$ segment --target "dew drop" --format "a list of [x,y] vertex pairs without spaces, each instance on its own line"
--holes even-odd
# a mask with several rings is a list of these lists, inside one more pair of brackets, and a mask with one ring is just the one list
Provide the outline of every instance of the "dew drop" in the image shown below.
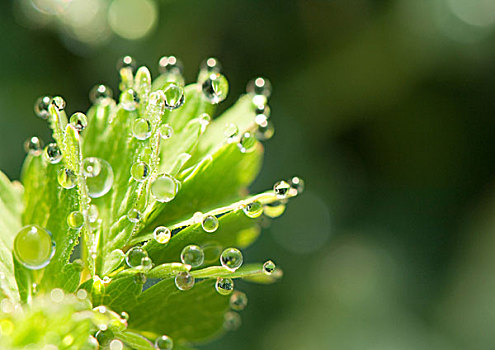
[[37,99],[34,105],[34,111],[37,116],[41,118],[46,120],[50,116],[49,111],[49,106],[51,102],[51,97],[49,96],[42,96]]
[[222,253],[220,257],[220,261],[221,265],[227,269],[232,272],[236,270],[241,266],[243,262],[243,258],[242,254],[238,249],[234,248],[226,248]]
[[223,326],[225,330],[232,331],[237,330],[240,326],[242,321],[240,315],[237,313],[232,311],[228,311],[230,312],[225,313]]
[[121,319],[125,321],[128,321],[129,319],[129,314],[126,312],[124,311],[120,313]]
[[48,265],[55,252],[55,244],[49,231],[37,225],[30,225],[21,228],[14,239],[13,250],[18,261],[24,266],[29,269],[36,270],[40,269]]
[[99,344],[97,339],[93,336],[89,336],[88,339],[84,345],[84,347],[82,348],[89,350],[98,350],[99,348]]
[[153,236],[156,241],[161,244],[165,244],[168,243],[171,237],[171,230],[168,228],[164,226],[160,226],[156,227],[153,233]]
[[275,271],[276,267],[275,263],[273,261],[269,260],[263,264],[263,271],[266,275],[270,275]]
[[130,222],[134,223],[138,223],[140,220],[142,215],[140,211],[134,208],[130,210],[129,211],[127,214],[127,218]]
[[95,223],[97,220],[99,215],[99,211],[97,206],[93,204],[89,206],[88,213],[88,218],[90,223]]
[[171,338],[166,335],[162,335],[155,340],[155,346],[157,350],[169,350],[173,349],[173,342],[172,338]]
[[139,102],[139,98],[135,90],[131,89],[127,89],[121,93],[120,100],[122,107],[123,108],[128,111],[132,111],[136,110],[137,104]]
[[86,128],[88,124],[88,122],[87,118],[85,114],[80,112],[75,112],[70,118],[70,124],[74,126],[78,132],[80,132]]
[[209,233],[215,232],[218,229],[219,225],[219,220],[213,215],[208,215],[204,217],[201,223],[203,230]]
[[74,211],[70,213],[67,218],[67,222],[70,228],[75,229],[79,229],[83,226],[84,222],[84,217],[82,213],[78,211]]
[[58,111],[61,111],[65,109],[66,105],[66,103],[64,99],[60,96],[55,96],[51,101],[51,102],[55,107]]
[[268,122],[268,118],[263,114],[259,114],[255,116],[255,123],[260,127],[267,126]]
[[299,194],[303,193],[304,189],[304,180],[299,177],[295,176],[296,177],[292,177],[289,181],[289,183],[292,189],[295,189],[296,193]]
[[275,129],[272,122],[268,121],[265,122],[267,123],[261,123],[256,131],[256,137],[261,141],[265,141],[273,137],[274,133],[275,133]]
[[135,71],[137,67],[137,63],[135,59],[132,57],[127,55],[127,56],[122,57],[117,63],[117,71],[119,71],[119,72],[124,68],[130,68],[133,73]]
[[290,188],[291,188],[290,184],[283,180],[276,183],[275,184],[273,188],[274,191],[278,198],[286,198],[289,193]]
[[131,175],[133,179],[139,182],[141,182],[147,179],[149,175],[150,170],[148,165],[144,162],[137,162],[132,165],[131,170]]
[[184,104],[185,100],[184,90],[181,86],[171,83],[173,84],[170,84],[163,90],[165,98],[165,108],[169,109],[170,110],[174,110],[180,107]]
[[98,103],[105,99],[114,97],[113,96],[113,92],[111,88],[105,85],[101,84],[95,86],[90,90],[89,95],[90,100],[93,104],[97,104]]
[[102,159],[94,157],[88,157],[83,160],[82,167],[82,173],[86,178],[86,182],[88,189],[88,195],[93,198],[97,198],[101,197],[109,192],[113,184],[114,177],[113,170],[110,164],[106,161]]
[[245,205],[243,208],[243,213],[250,218],[257,218],[262,215],[263,211],[263,207],[261,203],[259,201],[255,201]]
[[245,132],[242,136],[238,145],[238,146],[242,153],[247,153],[253,150],[254,150],[257,141],[253,134],[249,132]]
[[266,104],[261,104],[263,105],[257,105],[255,108],[255,114],[258,115],[263,115],[267,118],[271,117],[270,116],[271,111],[270,107]]
[[211,57],[206,59],[201,63],[200,67],[200,71],[198,77],[198,82],[202,82],[206,79],[213,73],[220,73],[220,72],[222,68],[220,63],[217,58]]
[[151,182],[151,192],[153,196],[157,201],[162,202],[169,202],[174,199],[179,189],[179,185],[178,181],[174,178],[166,174],[163,174]]
[[246,89],[247,92],[256,95],[262,95],[266,97],[266,98],[270,97],[271,93],[272,90],[270,81],[264,78],[260,77],[259,77],[250,81],[247,86]]
[[229,85],[227,80],[225,76],[219,73],[211,73],[208,77],[202,84],[202,89],[204,97],[212,104],[217,104],[223,101],[227,97],[229,89]]
[[170,125],[166,124],[164,124],[159,127],[159,129],[160,137],[165,140],[168,139],[173,136],[173,129]]
[[104,330],[100,330],[95,334],[95,338],[97,339],[99,345],[104,347],[108,346],[110,342],[114,339],[114,334],[110,329],[106,329]]
[[60,162],[62,158],[62,153],[60,149],[56,143],[50,143],[45,147],[44,154],[46,160],[52,164],[56,164]]
[[263,211],[266,216],[272,218],[276,218],[280,216],[284,213],[286,206],[284,202],[282,201],[273,201],[275,202],[265,204]]
[[239,132],[238,126],[232,123],[227,123],[224,130],[224,135],[229,143],[233,142],[236,137],[238,136]]
[[[145,284],[147,280],[146,275],[143,273],[138,273],[134,275],[134,279],[135,283],[140,284]],[[150,260],[149,258],[146,259]]]
[[181,61],[174,56],[165,56],[161,57],[158,64],[159,66],[159,72],[162,74],[175,74],[182,75],[183,73],[183,65]]
[[67,189],[71,189],[75,187],[77,179],[76,176],[72,170],[65,168],[59,170],[57,178],[58,182],[63,188]]
[[133,135],[136,139],[140,140],[144,140],[148,139],[151,135],[151,125],[149,121],[143,118],[139,118],[134,121],[132,129]]
[[203,264],[204,260],[204,253],[202,249],[198,246],[196,245],[189,245],[185,247],[184,247],[181,253],[180,257],[183,264],[191,265],[191,267],[198,267]]
[[217,292],[221,295],[225,296],[228,295],[232,293],[234,289],[234,283],[232,279],[230,278],[226,278],[218,277],[216,281],[215,288]]
[[147,252],[143,249],[141,247],[135,246],[128,250],[126,254],[125,260],[127,265],[131,268],[133,268],[145,266],[149,265],[148,261],[147,261],[149,258]]
[[36,156],[40,155],[42,152],[43,147],[43,143],[42,140],[35,136],[34,136],[29,139],[25,141],[24,146],[25,151],[31,155]]
[[194,285],[195,281],[194,277],[188,272],[181,272],[176,275],[175,280],[175,284],[178,289],[183,291],[191,289]]
[[231,308],[236,311],[240,311],[244,310],[247,305],[248,301],[246,294],[242,292],[238,291],[233,291],[235,292],[231,295],[229,303]]

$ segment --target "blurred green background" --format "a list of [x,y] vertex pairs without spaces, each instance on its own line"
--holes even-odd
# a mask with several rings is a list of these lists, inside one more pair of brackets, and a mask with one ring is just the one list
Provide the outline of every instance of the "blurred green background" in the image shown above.
[[[265,143],[266,155],[263,171],[253,186],[253,191],[268,189],[278,179],[298,175],[306,179],[306,193],[291,202],[287,210],[244,255],[247,262],[271,258],[286,271],[282,282],[268,287],[238,283],[238,288],[248,293],[250,303],[242,315],[243,327],[203,347],[209,349],[494,349],[495,308],[495,118],[495,2],[491,0],[287,0],[283,1],[259,0],[175,1],[131,0],[21,0],[0,2],[0,169],[17,179],[24,154],[22,142],[33,134],[49,140],[47,125],[31,111],[36,98],[45,93],[65,96],[69,113],[89,107],[87,92],[98,81],[117,89],[116,59],[128,53],[157,74],[156,63],[162,55],[174,54],[183,59],[187,81],[194,81],[199,63],[208,56],[219,57],[232,88],[225,107],[244,91],[246,82],[259,74],[268,77],[275,89],[270,100],[276,136]],[[73,2],[69,18],[57,17],[42,7],[50,5],[62,12]]]

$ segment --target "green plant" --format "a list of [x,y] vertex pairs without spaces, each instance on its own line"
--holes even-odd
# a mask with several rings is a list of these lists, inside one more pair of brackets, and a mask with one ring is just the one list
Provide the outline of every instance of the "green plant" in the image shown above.
[[216,104],[224,100],[228,92],[228,84],[214,59],[208,59],[200,71],[197,83],[184,87],[180,63],[171,55],[160,60],[160,75],[152,82],[148,68],[140,67],[134,75],[134,61],[129,57],[124,58],[119,69],[121,78],[119,103],[113,100],[111,90],[103,85],[96,86],[90,94],[93,105],[86,115],[78,112],[67,118],[64,100],[60,97],[42,97],[35,104],[35,114],[47,120],[53,132],[54,142],[43,148],[39,139],[33,136],[26,144],[28,155],[23,166],[20,183],[10,181],[0,172],[0,310],[0,344],[7,349],[90,349],[99,348],[170,349],[186,349],[239,324],[239,312],[248,301],[242,292],[233,291],[235,278],[268,284],[282,275],[271,261],[260,264],[243,264],[240,249],[247,247],[258,237],[262,220],[282,214],[287,200],[302,191],[303,183],[299,178],[278,182],[271,191],[249,196],[246,188],[259,172],[263,149],[258,139],[267,139],[273,134],[267,103],[270,90],[269,82],[259,77],[248,86],[248,92],[219,117],[211,120]]

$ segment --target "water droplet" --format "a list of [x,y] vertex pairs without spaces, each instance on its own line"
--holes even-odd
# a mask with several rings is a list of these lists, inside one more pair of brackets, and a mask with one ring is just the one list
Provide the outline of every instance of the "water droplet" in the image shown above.
[[117,339],[113,339],[112,341],[111,339],[109,346],[109,350],[123,350],[124,346],[122,342],[123,341],[121,341]]
[[125,260],[127,265],[131,268],[141,267],[144,266],[148,266],[149,264],[147,260],[149,259],[147,252],[143,249],[141,247],[135,246],[128,250],[126,254]]
[[35,136],[34,136],[29,139],[25,141],[24,146],[25,151],[30,154],[34,156],[38,156],[42,153],[43,145],[43,144],[42,140]]
[[129,314],[126,312],[124,311],[120,313],[121,319],[125,321],[128,321],[129,319]]
[[287,182],[282,180],[276,183],[275,184],[273,188],[274,191],[278,198],[286,198],[291,187]]
[[[138,273],[134,275],[134,279],[135,283],[140,284],[145,284],[147,280],[147,278],[145,274],[143,273]],[[147,258],[145,259],[149,260],[151,259]]]
[[87,291],[84,289],[80,289],[76,292],[76,296],[79,300],[83,300],[87,299],[88,295]]
[[149,121],[143,118],[139,118],[134,121],[132,130],[133,134],[134,137],[139,140],[144,140],[148,139],[151,135],[151,125]]
[[84,222],[84,217],[82,213],[78,211],[73,211],[68,215],[67,220],[68,225],[73,229],[79,229],[83,226]]
[[258,218],[263,212],[263,208],[262,204],[258,201],[254,201],[245,205],[243,208],[244,214],[250,218]]
[[110,164],[106,161],[102,159],[94,157],[88,157],[83,160],[82,167],[82,173],[86,178],[86,182],[88,189],[88,195],[93,198],[97,198],[101,197],[109,192],[113,184],[114,177],[113,170]]
[[60,96],[57,96],[53,98],[51,102],[55,107],[58,111],[61,111],[65,109],[66,105],[66,103],[64,99]]
[[187,264],[194,268],[194,267],[198,267],[203,264],[204,260],[204,253],[202,249],[198,246],[196,245],[189,245],[185,247],[184,247],[181,253],[180,257],[183,264]]
[[184,90],[181,86],[171,83],[163,89],[164,94],[165,98],[165,107],[170,110],[174,110],[180,107],[184,104],[185,100]]
[[77,178],[73,171],[69,169],[65,168],[59,170],[57,178],[58,182],[63,188],[67,189],[71,189],[75,187],[76,185]]
[[247,153],[254,150],[254,149],[256,145],[257,141],[253,134],[249,132],[245,132],[242,136],[238,145],[238,146],[242,153]]
[[183,65],[181,61],[174,56],[163,56],[159,61],[159,72],[162,74],[166,74],[170,73],[182,75],[183,73]]
[[218,277],[216,281],[215,288],[217,292],[221,295],[225,296],[228,295],[232,293],[234,289],[234,283],[232,279],[230,278],[226,278]]
[[83,349],[88,350],[97,350],[99,349],[99,345],[98,341],[95,337],[90,335],[88,338],[88,339],[84,345]]
[[269,118],[271,111],[270,107],[266,104],[261,104],[263,105],[257,105],[255,108],[255,114],[258,115],[263,115],[267,118]]
[[123,108],[128,111],[132,111],[136,110],[138,102],[139,102],[139,98],[135,90],[131,89],[127,89],[121,93],[120,100],[122,107]]
[[101,84],[95,86],[89,91],[89,96],[91,103],[96,104],[100,102],[105,99],[114,97],[113,96],[113,92],[111,88],[105,85]]
[[170,125],[166,124],[164,124],[159,127],[159,132],[162,139],[168,139],[173,136],[173,129]]
[[285,210],[286,206],[284,202],[282,201],[273,201],[275,202],[265,204],[263,211],[266,216],[272,218],[276,218],[283,214]]
[[219,220],[213,215],[208,215],[204,217],[201,224],[204,231],[211,233],[216,231],[218,229],[219,225]]
[[227,139],[227,142],[232,143],[238,135],[239,131],[238,126],[232,123],[227,123],[224,130],[224,135]]
[[210,115],[206,113],[202,113],[198,118],[199,122],[201,126],[201,133],[205,133],[203,132],[205,131],[207,126],[210,124],[211,120],[211,119]]
[[106,329],[104,330],[100,330],[95,334],[95,338],[96,338],[100,346],[104,347],[108,346],[110,342],[114,339],[114,334],[110,329]]
[[198,77],[198,82],[202,82],[206,79],[213,73],[220,73],[221,69],[221,65],[219,61],[215,58],[211,57],[206,59],[201,63],[200,67],[200,71]]
[[55,243],[52,239],[51,233],[42,227],[35,225],[30,225],[21,228],[14,239],[13,250],[16,257],[19,262],[28,269],[37,270],[42,268],[48,265],[55,252]]
[[295,176],[291,179],[290,178],[289,183],[292,189],[296,190],[296,194],[300,194],[303,193],[304,189],[304,180],[299,177]]
[[259,140],[264,141],[268,140],[268,139],[272,138],[275,132],[275,129],[272,122],[268,121],[267,122],[260,125],[256,131],[256,136]]
[[49,111],[48,109],[51,102],[51,97],[49,96],[42,96],[37,99],[34,105],[34,111],[37,116],[43,119],[48,119],[49,115]]
[[138,223],[140,220],[142,215],[140,211],[134,208],[135,209],[131,209],[127,214],[127,218],[130,222],[134,223]]
[[161,244],[165,244],[168,243],[171,237],[171,230],[168,228],[164,226],[160,226],[156,227],[153,233],[153,236],[156,241]]
[[78,132],[80,132],[86,128],[88,124],[88,122],[87,118],[85,114],[80,112],[75,112],[70,118],[70,124],[71,124],[75,127]]
[[166,335],[162,335],[155,340],[155,346],[157,349],[158,350],[169,350],[173,349],[173,342],[172,338],[171,338]]
[[260,127],[267,126],[268,122],[268,118],[263,114],[259,114],[255,116],[255,123]]
[[88,213],[88,218],[90,223],[95,223],[97,220],[99,215],[99,211],[97,206],[93,204],[89,206]]
[[204,97],[212,104],[217,104],[223,101],[227,97],[229,89],[229,85],[226,77],[219,73],[212,73],[202,84],[202,89]]
[[62,289],[58,288],[55,288],[50,291],[50,298],[53,302],[58,303],[62,302],[64,298],[64,293]]
[[194,285],[195,281],[194,277],[188,272],[181,272],[176,275],[175,280],[175,284],[178,289],[183,291],[191,289]]
[[266,275],[270,275],[275,271],[276,267],[275,263],[273,261],[269,260],[263,264],[263,271]]
[[231,308],[236,311],[240,311],[244,310],[247,305],[248,299],[245,293],[238,291],[233,291],[235,292],[231,295],[229,303]]
[[62,153],[60,149],[56,143],[50,143],[45,147],[44,156],[45,154],[45,159],[52,164],[55,164],[60,162],[62,158]]
[[141,182],[147,179],[149,175],[150,170],[148,165],[144,162],[137,162],[132,165],[131,170],[131,175],[135,181]]
[[232,272],[236,270],[241,266],[243,262],[243,258],[242,254],[238,249],[234,248],[226,248],[222,253],[220,257],[220,259],[221,265],[227,269]]
[[271,87],[271,83],[267,79],[260,77],[254,79],[249,82],[246,88],[247,92],[256,95],[262,95],[266,97],[266,98],[270,97],[272,89]]
[[232,311],[228,311],[230,312],[225,313],[223,326],[225,330],[232,331],[237,330],[240,326],[242,321],[240,315],[237,313]]
[[153,196],[157,201],[162,202],[169,202],[174,199],[179,189],[179,185],[178,181],[174,178],[166,174],[163,174],[152,181],[151,186],[151,192]]
[[135,59],[133,57],[129,56],[123,56],[117,63],[117,71],[121,72],[121,69],[126,68],[130,68],[133,73],[135,71],[137,67],[137,63]]

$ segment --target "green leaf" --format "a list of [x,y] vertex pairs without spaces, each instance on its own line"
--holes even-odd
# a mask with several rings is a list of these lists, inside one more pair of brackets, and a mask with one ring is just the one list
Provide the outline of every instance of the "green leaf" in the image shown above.
[[147,339],[139,334],[128,331],[120,332],[115,334],[116,338],[122,341],[126,345],[130,347],[134,350],[156,350],[152,343]]

